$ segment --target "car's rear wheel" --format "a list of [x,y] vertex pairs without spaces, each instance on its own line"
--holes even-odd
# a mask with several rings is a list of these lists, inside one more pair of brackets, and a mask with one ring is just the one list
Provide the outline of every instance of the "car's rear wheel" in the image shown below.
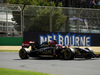
[[67,60],[73,60],[75,56],[75,51],[71,48],[66,48],[63,54],[64,59]]
[[20,49],[19,53],[19,57],[22,59],[28,59],[29,57],[29,50],[27,48],[23,48],[21,49]]

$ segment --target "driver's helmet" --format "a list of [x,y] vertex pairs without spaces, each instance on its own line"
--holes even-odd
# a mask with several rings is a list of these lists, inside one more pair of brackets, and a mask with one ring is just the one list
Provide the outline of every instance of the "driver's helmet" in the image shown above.
[[47,42],[43,42],[41,45],[41,47],[48,47],[49,45],[49,43]]
[[56,46],[57,43],[56,40],[52,40],[54,41],[49,41],[49,45],[52,46]]
[[41,45],[41,47],[46,47],[51,46],[55,47],[57,43],[54,39],[53,41],[45,42],[44,41]]

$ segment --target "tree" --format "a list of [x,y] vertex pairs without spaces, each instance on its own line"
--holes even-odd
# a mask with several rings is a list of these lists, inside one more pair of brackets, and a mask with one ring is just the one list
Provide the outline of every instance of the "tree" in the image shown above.
[[[53,7],[30,7],[32,8],[28,7],[26,8],[28,9],[24,9],[27,11],[24,11],[26,15],[25,16],[25,23],[26,25],[25,30],[26,30],[30,31],[28,30],[33,31],[50,31],[50,20],[52,20],[51,25],[52,23],[52,31],[58,31],[61,27],[62,26],[64,25],[66,18],[63,14],[60,13],[62,13],[62,9],[56,9]],[[29,14],[30,12],[30,16]]]
[[[24,10],[24,15],[25,29],[27,31],[50,31],[50,20],[52,20],[52,31],[58,31],[61,27],[62,26],[64,25],[65,21],[65,20],[68,18],[63,15],[65,14],[62,14],[62,9],[58,8],[60,9],[54,9],[55,5],[54,1],[49,1],[49,2],[46,0],[8,0],[8,3],[17,4],[24,4],[25,9]],[[17,23],[17,25],[20,25],[19,17],[15,15],[14,18],[14,19]],[[62,3],[60,2],[59,1],[58,6],[62,6]],[[39,7],[40,6],[54,6],[52,7]],[[18,13],[20,12],[13,12],[13,14]],[[25,6],[27,5],[32,5],[30,6]],[[17,30],[21,28],[16,27],[18,28]],[[38,7],[34,7],[37,6],[38,6]]]

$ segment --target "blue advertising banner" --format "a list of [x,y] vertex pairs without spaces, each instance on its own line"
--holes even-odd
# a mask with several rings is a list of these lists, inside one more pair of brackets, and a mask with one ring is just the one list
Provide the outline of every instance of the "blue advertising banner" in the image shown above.
[[36,41],[40,43],[38,44],[41,44],[46,41],[48,42],[54,40],[56,40],[58,45],[59,44],[60,44],[64,46],[100,46],[100,34],[96,34],[82,33],[72,33],[58,32],[24,32],[23,42],[24,41]]
[[52,35],[48,34],[46,36],[42,35],[39,35],[39,43],[42,44],[42,43],[47,41],[48,42],[54,40],[56,40],[58,44],[65,46],[90,46],[91,44],[91,36],[82,35],[70,34],[70,33],[63,35],[60,33],[55,34],[55,33],[50,34]]

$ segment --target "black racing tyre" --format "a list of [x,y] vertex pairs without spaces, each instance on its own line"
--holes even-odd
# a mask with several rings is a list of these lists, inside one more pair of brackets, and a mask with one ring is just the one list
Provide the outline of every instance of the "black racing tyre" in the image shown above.
[[90,48],[85,48],[85,49],[90,51],[92,52],[94,51]]
[[92,59],[90,58],[95,57],[95,55],[92,49],[90,48],[84,48],[90,52],[91,53],[86,56],[85,55],[85,59]]
[[28,59],[29,57],[29,52],[27,48],[23,48],[21,49],[20,49],[19,53],[19,57],[22,59]]
[[64,59],[67,60],[73,60],[75,56],[75,52],[74,49],[70,48],[65,48],[65,50],[63,54]]

